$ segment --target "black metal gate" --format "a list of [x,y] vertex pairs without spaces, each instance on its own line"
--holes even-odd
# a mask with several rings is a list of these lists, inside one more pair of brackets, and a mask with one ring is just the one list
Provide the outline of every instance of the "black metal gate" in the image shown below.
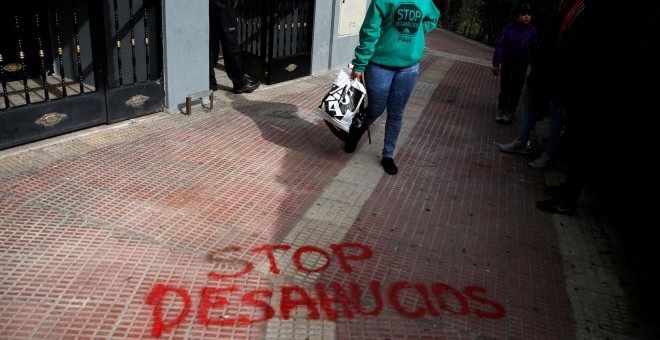
[[100,1],[74,0],[49,1],[45,0],[22,0],[4,4],[0,16],[0,80],[2,84],[2,99],[0,103],[0,149],[6,148],[98,125],[115,122],[162,110],[164,99],[162,76],[160,0],[104,0]]
[[238,13],[240,37],[244,72],[250,76],[267,84],[277,83],[309,75],[311,71],[311,57],[314,10],[314,0],[239,0],[237,8]]

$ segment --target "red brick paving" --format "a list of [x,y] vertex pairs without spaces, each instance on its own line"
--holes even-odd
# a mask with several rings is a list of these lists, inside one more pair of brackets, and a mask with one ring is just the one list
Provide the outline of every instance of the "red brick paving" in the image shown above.
[[[458,60],[438,82],[408,138],[397,149],[398,176],[382,175],[374,153],[373,164],[363,165],[381,178],[342,241],[365,245],[374,252],[368,260],[351,261],[353,272],[347,273],[329,247],[316,245],[330,255],[330,263],[315,281],[333,297],[333,283],[350,295],[351,287],[360,289],[360,301],[350,298],[351,317],[336,303],[337,320],[333,322],[318,300],[318,288],[287,274],[273,274],[265,252],[252,250],[267,245],[280,245],[328,186],[353,159],[311,111],[325,94],[332,77],[310,78],[284,93],[281,87],[265,87],[246,97],[226,95],[213,112],[194,112],[192,117],[170,116],[163,120],[177,122],[132,139],[118,142],[0,179],[0,339],[151,338],[155,333],[154,305],[161,306],[165,325],[182,312],[185,303],[173,290],[178,288],[190,295],[190,312],[176,327],[162,329],[162,338],[185,339],[337,338],[366,339],[566,339],[576,338],[552,217],[536,210],[532,203],[541,197],[545,176],[526,167],[527,159],[500,153],[493,143],[507,141],[516,135],[516,128],[493,123],[498,83],[486,66]],[[428,48],[488,61],[491,50],[445,33],[430,34]],[[203,308],[201,292],[205,289],[232,288],[210,302],[208,326],[198,314]],[[325,259],[308,254],[299,257],[310,270],[324,266]],[[259,267],[242,276],[218,279],[208,273],[239,273],[249,262]],[[270,322],[238,323],[240,316],[252,320],[265,318],[268,308],[254,299],[270,303],[274,315]],[[374,284],[379,285],[383,308],[375,315],[368,315],[378,300],[369,289]],[[289,320],[283,320],[283,291],[290,291],[289,300],[294,302]],[[427,55],[421,70],[431,70],[441,58]],[[278,260],[293,257],[299,246],[276,252]],[[159,286],[172,290],[160,300],[151,299]],[[301,292],[311,296],[313,304],[307,308]],[[244,295],[257,290],[263,291],[248,300]],[[359,303],[364,310],[359,314],[352,303]],[[383,141],[374,136],[373,144],[380,145]],[[308,274],[298,269],[296,275],[304,277]]]

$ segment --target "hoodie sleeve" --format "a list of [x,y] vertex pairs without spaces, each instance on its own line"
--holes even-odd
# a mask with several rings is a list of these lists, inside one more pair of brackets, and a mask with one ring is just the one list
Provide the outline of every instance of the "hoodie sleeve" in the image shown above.
[[372,0],[368,8],[359,35],[359,44],[355,49],[355,57],[352,61],[354,71],[363,72],[373,54],[381,33],[381,25],[383,18],[383,9],[379,8],[377,0]]
[[434,2],[429,2],[429,9],[427,15],[423,19],[423,27],[424,33],[430,32],[436,28],[439,20],[441,16],[440,12],[435,5]]
[[506,39],[507,39],[507,35],[506,32],[507,28],[506,27],[501,30],[501,31],[496,42],[495,50],[494,50],[492,62],[493,67],[499,67],[501,63],[504,52],[504,48]]

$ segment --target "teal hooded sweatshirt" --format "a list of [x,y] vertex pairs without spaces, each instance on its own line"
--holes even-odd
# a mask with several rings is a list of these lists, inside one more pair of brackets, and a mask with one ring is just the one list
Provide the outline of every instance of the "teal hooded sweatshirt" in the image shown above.
[[432,31],[437,26],[440,16],[440,12],[431,0],[372,0],[369,6],[359,34],[359,45],[355,50],[355,57],[352,62],[355,71],[364,72],[366,66],[370,62],[385,66],[400,67],[408,67],[421,61],[425,45],[424,33]]

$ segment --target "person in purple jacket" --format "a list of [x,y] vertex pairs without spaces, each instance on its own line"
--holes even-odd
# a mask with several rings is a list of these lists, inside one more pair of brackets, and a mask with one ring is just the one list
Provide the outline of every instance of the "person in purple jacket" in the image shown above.
[[498,37],[492,60],[492,72],[494,76],[500,76],[500,91],[498,97],[498,107],[499,111],[495,119],[497,123],[506,124],[511,123],[519,101],[529,65],[534,64],[538,50],[538,39],[535,27],[530,24],[532,13],[532,6],[526,2],[522,2],[514,8],[512,20],[502,29]]

